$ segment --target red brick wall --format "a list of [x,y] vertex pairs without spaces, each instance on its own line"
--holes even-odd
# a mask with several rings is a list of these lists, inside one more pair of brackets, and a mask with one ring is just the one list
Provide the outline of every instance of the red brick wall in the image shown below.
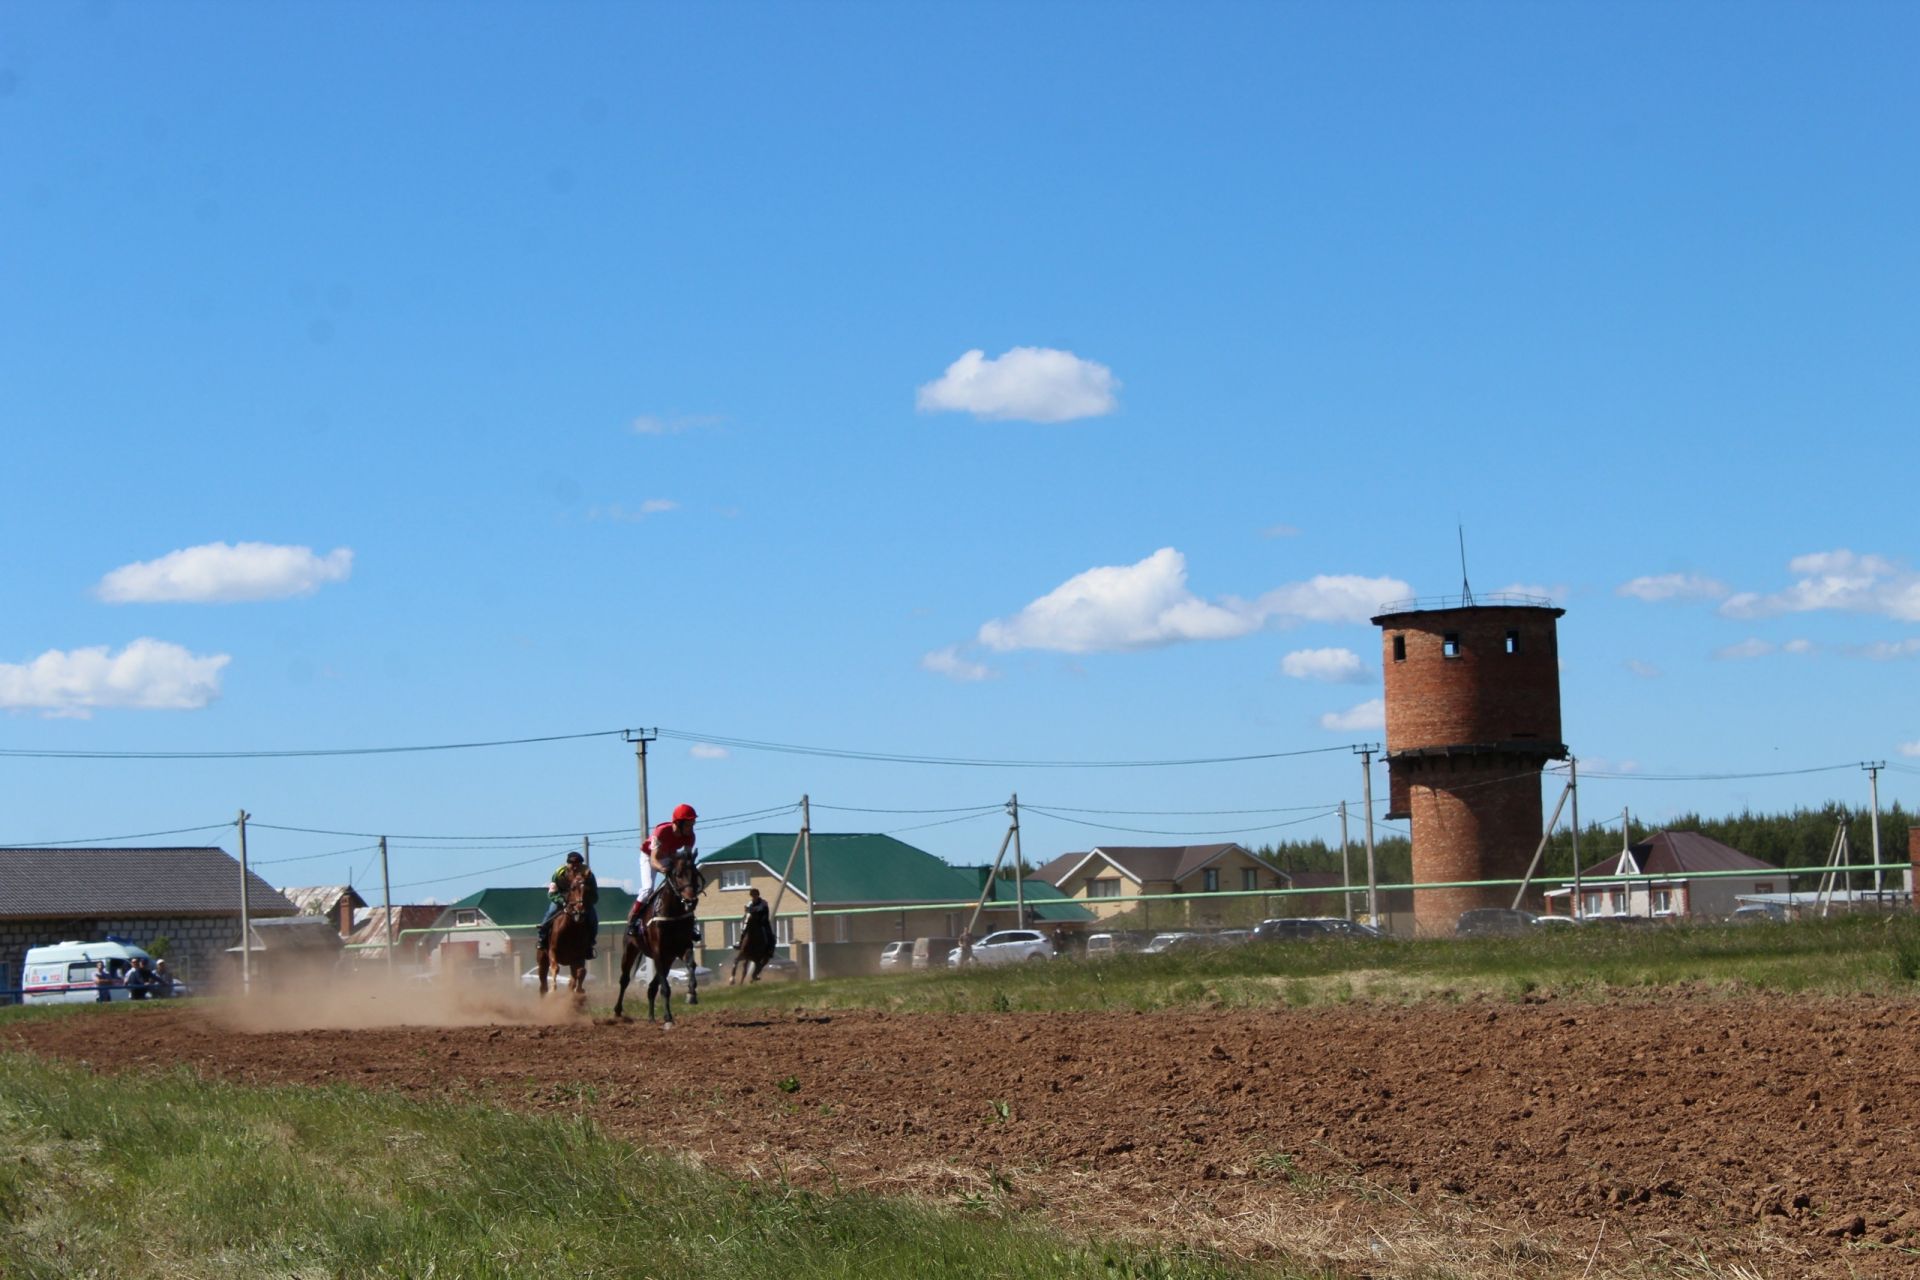
[[[1388,752],[1435,746],[1538,741],[1549,750],[1562,743],[1556,629],[1557,608],[1479,607],[1385,615],[1379,620],[1382,630]],[[1442,644],[1447,633],[1459,635],[1460,656],[1445,657]],[[1506,637],[1509,630],[1519,633],[1519,652],[1506,653]],[[1404,641],[1405,659],[1394,660],[1395,638]]]
[[[1518,878],[1523,875],[1538,843],[1543,821],[1538,758],[1495,752],[1471,756],[1404,758],[1393,762],[1392,770],[1406,781],[1412,819],[1413,875],[1417,882]],[[1460,913],[1472,908],[1510,906],[1515,888],[1416,890],[1414,908],[1417,933],[1450,934]]]

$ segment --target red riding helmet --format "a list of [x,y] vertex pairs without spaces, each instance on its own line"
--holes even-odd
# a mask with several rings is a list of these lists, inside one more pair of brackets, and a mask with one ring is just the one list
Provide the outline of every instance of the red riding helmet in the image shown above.
[[684,820],[693,821],[697,819],[697,814],[694,808],[689,804],[682,803],[675,808],[672,815],[672,820],[676,822]]

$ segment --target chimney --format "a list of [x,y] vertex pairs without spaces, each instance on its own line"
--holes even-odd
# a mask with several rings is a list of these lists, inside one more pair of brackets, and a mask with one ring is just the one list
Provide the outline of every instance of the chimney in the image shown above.
[[339,933],[343,939],[350,937],[353,931],[354,900],[355,896],[350,888],[341,895],[337,908]]

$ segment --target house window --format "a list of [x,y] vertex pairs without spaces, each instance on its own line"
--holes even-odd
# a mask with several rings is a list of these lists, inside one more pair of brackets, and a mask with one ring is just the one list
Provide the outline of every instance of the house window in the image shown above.
[[473,926],[478,924],[478,911],[464,910],[456,913],[454,924],[458,927]]
[[1755,882],[1753,888],[1752,892],[1756,894],[1766,894],[1774,892],[1772,882]]
[[782,916],[775,922],[776,940],[779,944],[790,945],[794,940],[794,917],[788,916]]
[[726,868],[721,871],[720,886],[721,890],[743,890],[749,888],[750,868]]
[[739,920],[731,920],[726,923],[724,945],[729,948],[737,948],[740,939],[742,924]]
[[1241,877],[1243,890],[1250,891],[1258,890],[1258,868],[1243,868]]
[[1445,658],[1452,659],[1461,656],[1462,648],[1459,633],[1455,632],[1448,632],[1443,634],[1442,652]]
[[845,915],[835,916],[836,936],[836,942],[845,943],[851,941],[851,918]]
[[1203,892],[1211,893],[1218,892],[1220,888],[1218,868],[1208,868],[1203,871]]
[[1625,890],[1615,890],[1610,893],[1610,909],[1612,914],[1621,915],[1627,914],[1628,906],[1628,896]]
[[1398,662],[1404,661],[1406,657],[1406,643],[1404,635],[1395,635],[1392,639],[1392,660]]
[[1106,878],[1090,879],[1087,883],[1087,898],[1116,898],[1120,896],[1120,881],[1118,877],[1108,877]]
[[1505,632],[1505,652],[1510,655],[1520,653],[1520,631],[1510,629]]
[[1673,909],[1673,892],[1669,889],[1656,889],[1651,892],[1651,902],[1652,910],[1656,913],[1670,913]]

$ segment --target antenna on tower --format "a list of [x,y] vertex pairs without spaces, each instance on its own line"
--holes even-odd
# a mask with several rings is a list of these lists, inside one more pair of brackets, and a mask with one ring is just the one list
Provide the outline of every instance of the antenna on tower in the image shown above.
[[1474,603],[1468,579],[1467,562],[1464,541],[1464,524],[1457,524],[1457,528],[1462,572],[1462,598],[1465,605],[1471,607]]

